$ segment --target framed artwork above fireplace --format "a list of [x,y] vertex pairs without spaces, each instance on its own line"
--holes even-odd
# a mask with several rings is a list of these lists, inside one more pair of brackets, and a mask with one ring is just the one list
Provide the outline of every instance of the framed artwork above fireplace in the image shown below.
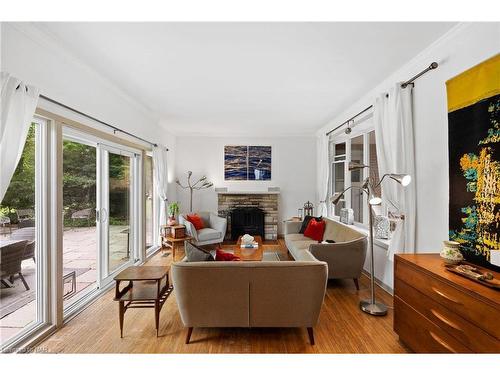
[[229,145],[224,147],[224,180],[245,181],[267,181],[271,180],[272,172],[272,146],[249,146]]

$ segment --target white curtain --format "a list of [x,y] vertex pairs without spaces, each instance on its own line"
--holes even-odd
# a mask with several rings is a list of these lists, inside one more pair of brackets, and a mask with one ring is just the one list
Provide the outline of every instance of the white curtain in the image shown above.
[[319,202],[317,216],[328,216],[328,207],[327,203],[328,193],[328,180],[329,176],[328,157],[329,137],[323,134],[318,137],[317,142],[318,173],[317,178],[317,193]]
[[388,173],[403,173],[411,175],[412,181],[406,188],[387,177],[382,184],[383,212],[391,211],[405,216],[403,220],[399,220],[389,247],[388,255],[392,260],[394,253],[411,253],[415,251],[415,240],[416,194],[414,137],[412,115],[412,85],[402,88],[399,82],[387,94],[385,93],[376,98],[374,105],[374,120],[377,150],[377,157],[380,177]]
[[153,148],[153,160],[156,177],[156,184],[157,192],[159,196],[160,200],[160,208],[158,214],[158,226],[165,225],[167,221],[167,205],[168,197],[167,199],[168,185],[168,172],[167,153],[167,149],[163,146],[160,145]]
[[1,72],[1,101],[0,105],[1,111],[0,138],[0,202],[2,201],[21,157],[30,125],[36,109],[39,95],[39,90],[32,86],[27,85],[19,79],[11,76],[5,72]]

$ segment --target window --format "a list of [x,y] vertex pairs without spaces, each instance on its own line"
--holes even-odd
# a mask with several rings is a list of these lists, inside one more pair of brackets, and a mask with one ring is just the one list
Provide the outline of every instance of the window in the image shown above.
[[[371,122],[368,120],[357,125],[354,129],[353,133],[348,135],[342,134],[331,137],[329,152],[329,158],[331,166],[330,183],[330,197],[338,193],[351,186],[361,188],[365,179],[369,176],[376,181],[379,179],[378,170],[375,133],[372,129]],[[354,215],[354,222],[364,225],[368,225],[368,211],[367,198],[361,190],[352,187],[344,196],[337,205],[330,205],[330,212],[335,216],[339,216],[341,208],[352,208]],[[369,168],[358,170],[349,171],[347,166],[349,162],[354,162],[370,166]],[[376,196],[381,196],[380,186],[375,191]]]
[[[333,144],[333,152],[331,166],[331,188],[332,196],[336,193],[341,193],[344,189],[345,184],[346,154],[346,146],[345,142],[343,143]],[[341,199],[338,204],[334,206],[334,215],[337,216],[340,214],[340,209],[345,207],[345,199]]]
[[153,160],[151,156],[147,155],[144,160],[145,189],[145,232],[146,249],[152,248],[155,244],[155,240],[154,211],[154,183]]
[[22,154],[5,195],[0,205],[0,233],[1,259],[0,264],[2,284],[0,295],[0,347],[5,347],[13,342],[20,340],[30,332],[39,328],[46,322],[47,316],[45,312],[44,295],[46,295],[47,282],[45,269],[46,265],[46,252],[42,227],[44,215],[44,191],[43,168],[45,157],[45,150],[44,141],[47,128],[45,120],[35,118],[30,127]]
[[[363,199],[367,199],[363,195],[364,193],[360,190],[354,188],[350,190],[351,199],[350,200],[350,205],[354,212],[354,221],[363,223]],[[363,154],[364,148],[364,136],[360,135],[351,139],[351,156],[350,160],[357,163],[362,164],[364,163],[364,158]],[[350,186],[357,187],[361,188],[364,180],[364,170],[354,170],[350,172]]]

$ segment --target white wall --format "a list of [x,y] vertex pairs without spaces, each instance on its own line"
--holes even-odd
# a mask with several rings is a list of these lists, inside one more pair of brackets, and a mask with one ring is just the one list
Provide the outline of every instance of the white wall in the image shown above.
[[[3,22],[1,26],[1,69],[22,80],[39,88],[42,94],[79,110],[103,121],[153,142],[166,145],[171,151],[171,159],[175,160],[175,137],[165,130],[150,110],[124,93],[118,88],[80,61],[59,47],[56,42],[32,25],[23,23],[9,23]],[[50,110],[57,107],[47,105],[41,100],[38,105]],[[91,125],[97,125],[94,122],[74,116],[72,117]],[[105,127],[99,129],[109,132],[109,128]],[[168,178],[173,181],[173,174]],[[170,190],[175,194],[175,187]],[[175,195],[170,198],[175,200]]]
[[[188,170],[193,171],[193,177],[200,177],[205,174],[209,180],[213,182],[215,187],[228,187],[229,191],[233,190],[266,190],[271,186],[279,187],[281,191],[279,205],[279,213],[280,217],[278,230],[281,234],[281,221],[297,214],[297,210],[308,200],[315,202],[316,166],[316,149],[314,137],[283,137],[261,138],[233,137],[177,137],[176,174],[185,185]],[[224,181],[224,145],[272,145],[272,181]],[[217,195],[213,188],[195,192],[193,203],[193,211],[217,211]],[[181,212],[189,211],[189,192],[178,187],[177,196],[181,205]]]
[[[416,80],[414,91],[414,118],[416,161],[416,175],[413,181],[417,187],[417,203],[416,244],[417,252],[438,252],[442,245],[442,241],[448,238],[448,205],[449,201],[448,170],[448,130],[446,89],[445,82],[453,77],[500,52],[500,23],[468,23],[459,25],[415,57],[415,58],[384,80],[319,131],[320,134],[336,126],[372,103],[375,96],[388,90],[395,82],[406,80],[429,65],[433,61],[439,62],[439,67]],[[377,256],[376,268],[376,277],[392,282],[392,263],[385,258]],[[384,252],[383,248],[378,248],[377,252]]]

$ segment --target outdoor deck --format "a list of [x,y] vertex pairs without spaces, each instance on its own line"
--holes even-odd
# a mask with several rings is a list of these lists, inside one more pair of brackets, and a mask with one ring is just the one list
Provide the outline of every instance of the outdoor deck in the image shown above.
[[[68,306],[90,291],[96,286],[97,274],[97,242],[96,227],[79,227],[75,228],[65,228],[63,239],[63,274],[65,275],[75,270],[76,275],[76,293],[64,300],[64,307]],[[0,287],[0,342],[4,342],[17,333],[36,319],[36,264],[32,259],[22,261],[22,272],[31,290],[26,290],[18,276],[14,277],[14,287],[10,288]],[[127,255],[126,247],[128,235],[126,231],[127,226],[110,226],[110,247],[114,250],[109,260],[111,269],[122,263]],[[6,239],[10,237],[9,229],[1,227],[0,239]],[[65,286],[65,292],[72,288],[68,282]]]

